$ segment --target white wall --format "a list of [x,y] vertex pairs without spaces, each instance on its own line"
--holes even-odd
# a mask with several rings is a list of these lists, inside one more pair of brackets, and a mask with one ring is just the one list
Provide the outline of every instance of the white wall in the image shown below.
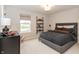
[[[73,9],[66,10],[59,12],[58,12],[49,16],[50,19],[49,24],[53,25],[52,26],[53,31],[54,30],[56,22],[57,23],[68,23],[75,22],[79,23],[79,8],[75,8]],[[78,41],[79,39],[79,35],[78,36]],[[79,30],[78,33],[79,34]],[[79,26],[78,27],[79,29]]]
[[32,11],[27,11],[23,9],[18,8],[20,9],[13,7],[6,7],[6,10],[7,16],[5,16],[11,18],[11,30],[20,32],[20,23],[19,25],[20,21],[20,14],[31,15],[32,26],[30,27],[32,27],[32,31],[29,33],[23,33],[21,34],[27,38],[25,39],[28,39],[35,38],[36,34],[36,16],[43,17],[44,17],[44,27],[45,25],[44,30],[45,31],[48,29],[46,28],[47,26],[46,27],[47,23],[46,19],[47,21],[46,15],[40,13],[30,12]]

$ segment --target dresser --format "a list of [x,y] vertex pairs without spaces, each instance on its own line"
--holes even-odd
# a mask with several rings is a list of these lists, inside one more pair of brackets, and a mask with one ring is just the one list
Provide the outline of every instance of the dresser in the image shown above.
[[6,36],[2,37],[4,36],[0,36],[0,53],[3,54],[19,54],[20,52],[20,35],[15,35],[17,36]]

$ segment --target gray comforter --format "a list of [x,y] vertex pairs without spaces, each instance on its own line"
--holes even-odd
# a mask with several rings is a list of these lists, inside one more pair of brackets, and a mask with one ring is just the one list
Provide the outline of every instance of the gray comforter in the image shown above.
[[74,40],[71,33],[67,33],[52,31],[54,32],[44,32],[40,34],[40,37],[44,39],[48,40],[58,45],[62,46],[71,41],[75,41]]

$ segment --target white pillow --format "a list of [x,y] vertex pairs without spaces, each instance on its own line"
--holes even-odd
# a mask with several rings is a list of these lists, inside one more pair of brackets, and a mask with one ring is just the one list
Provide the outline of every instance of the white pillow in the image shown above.
[[74,25],[67,25],[69,26],[64,26],[64,28],[74,28]]
[[56,26],[59,28],[63,28],[63,26]]

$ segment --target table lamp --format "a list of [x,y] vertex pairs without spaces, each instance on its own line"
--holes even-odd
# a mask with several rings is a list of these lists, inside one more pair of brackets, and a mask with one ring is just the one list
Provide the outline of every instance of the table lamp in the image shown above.
[[5,27],[2,29],[3,33],[7,34],[9,30],[8,25],[9,27],[11,19],[9,18],[1,18],[1,25]]

